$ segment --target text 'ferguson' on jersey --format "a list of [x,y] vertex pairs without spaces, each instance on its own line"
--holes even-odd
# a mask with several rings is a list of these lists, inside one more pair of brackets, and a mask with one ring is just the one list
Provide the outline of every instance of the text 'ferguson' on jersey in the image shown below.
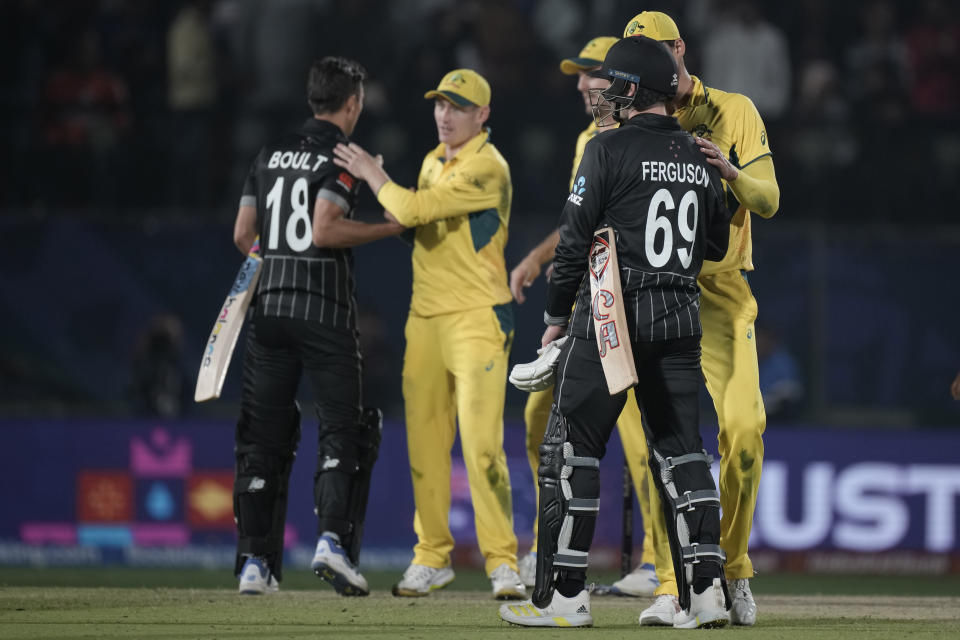
[[570,322],[570,333],[577,337],[593,337],[587,259],[595,230],[609,224],[615,231],[627,320],[633,341],[658,341],[700,335],[698,274],[704,259],[721,259],[727,250],[730,216],[724,205],[722,186],[718,171],[708,164],[692,137],[672,117],[646,113],[635,116],[618,128],[601,133],[588,142],[573,187],[561,214],[558,245],[547,298],[546,315],[551,323],[566,318],[575,299],[577,304]]
[[314,205],[317,199],[324,199],[340,207],[348,219],[353,218],[360,180],[333,163],[333,148],[339,143],[349,143],[348,139],[337,125],[311,117],[295,132],[285,135],[262,149],[253,164],[245,183],[240,204],[256,207],[262,255],[264,262],[255,304],[257,315],[295,318],[319,322],[333,327],[352,330],[356,328],[356,287],[351,249],[318,248],[312,241]]

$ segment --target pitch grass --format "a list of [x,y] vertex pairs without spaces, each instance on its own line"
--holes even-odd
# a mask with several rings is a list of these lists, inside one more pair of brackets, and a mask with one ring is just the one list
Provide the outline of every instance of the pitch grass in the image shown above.
[[[648,638],[684,633],[670,629],[638,627],[637,614],[651,599],[593,597],[592,611],[596,628],[575,630],[524,629],[502,623],[497,616],[498,603],[489,598],[489,583],[480,572],[460,571],[453,585],[424,599],[404,599],[391,597],[388,586],[399,576],[396,572],[369,574],[373,593],[367,598],[341,598],[307,571],[291,569],[280,594],[257,597],[239,597],[232,577],[219,571],[6,569],[0,570],[0,637],[6,640],[46,638],[243,639],[271,640],[282,638],[386,638],[417,639],[532,638],[543,639],[585,635],[594,638],[626,638],[639,633]],[[745,633],[755,638],[799,638],[819,640],[856,637],[881,638],[960,638],[960,578],[877,578],[794,576],[765,576],[751,581],[760,609],[759,624],[752,628],[732,627],[714,633]]]

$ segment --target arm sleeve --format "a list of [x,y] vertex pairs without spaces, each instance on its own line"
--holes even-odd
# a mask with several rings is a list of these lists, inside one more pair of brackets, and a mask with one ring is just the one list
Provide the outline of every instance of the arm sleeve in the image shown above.
[[347,171],[340,171],[335,173],[331,172],[322,179],[317,194],[317,198],[326,200],[338,206],[347,214],[353,209],[360,181]]
[[607,197],[610,161],[606,148],[595,137],[586,146],[573,189],[561,213],[559,228],[559,240],[554,259],[554,269],[548,287],[545,314],[545,321],[549,324],[565,324],[588,266],[588,256],[594,233],[602,218]]
[[765,218],[771,218],[778,210],[780,193],[776,178],[772,156],[766,155],[760,157],[740,170],[737,179],[727,184],[739,202],[749,210]]
[[395,217],[400,224],[407,227],[418,226],[442,219],[459,216],[495,207],[500,204],[502,182],[507,179],[502,168],[493,161],[479,158],[454,169],[449,175],[433,186],[413,192],[391,181],[386,182],[378,193],[377,198],[381,205]]
[[725,199],[723,194],[721,178],[717,169],[708,165],[709,183],[705,192],[707,216],[704,221],[705,227],[705,248],[704,259],[714,261],[721,261],[726,254],[729,242],[730,224],[732,213],[729,208],[725,206]]
[[727,185],[740,203],[749,210],[767,218],[772,217],[779,207],[779,189],[776,180],[770,148],[763,121],[753,102],[747,96],[739,96],[736,105],[740,118],[739,128],[741,133],[736,144],[736,152],[739,159],[738,167],[740,174],[736,180]]

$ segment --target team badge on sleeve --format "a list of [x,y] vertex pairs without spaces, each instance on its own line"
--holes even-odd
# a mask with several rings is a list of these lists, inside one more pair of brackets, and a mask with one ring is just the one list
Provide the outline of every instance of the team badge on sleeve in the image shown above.
[[583,196],[586,190],[585,184],[587,179],[583,176],[579,176],[573,187],[573,188],[567,200],[578,206],[580,206],[582,202]]

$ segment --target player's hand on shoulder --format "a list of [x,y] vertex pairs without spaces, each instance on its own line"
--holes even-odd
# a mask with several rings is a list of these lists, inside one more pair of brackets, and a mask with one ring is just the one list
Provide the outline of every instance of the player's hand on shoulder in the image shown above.
[[336,165],[346,169],[352,174],[360,179],[369,181],[373,174],[372,171],[378,169],[382,166],[382,157],[375,158],[368,153],[362,147],[352,142],[348,144],[338,143],[334,149],[334,162]]
[[524,303],[526,299],[524,292],[524,288],[530,287],[540,274],[540,268],[536,261],[526,257],[510,273],[509,287],[514,298],[518,304]]
[[707,162],[718,169],[722,178],[728,182],[736,180],[740,172],[729,161],[717,145],[711,141],[697,136],[693,136],[695,141],[704,155]]

